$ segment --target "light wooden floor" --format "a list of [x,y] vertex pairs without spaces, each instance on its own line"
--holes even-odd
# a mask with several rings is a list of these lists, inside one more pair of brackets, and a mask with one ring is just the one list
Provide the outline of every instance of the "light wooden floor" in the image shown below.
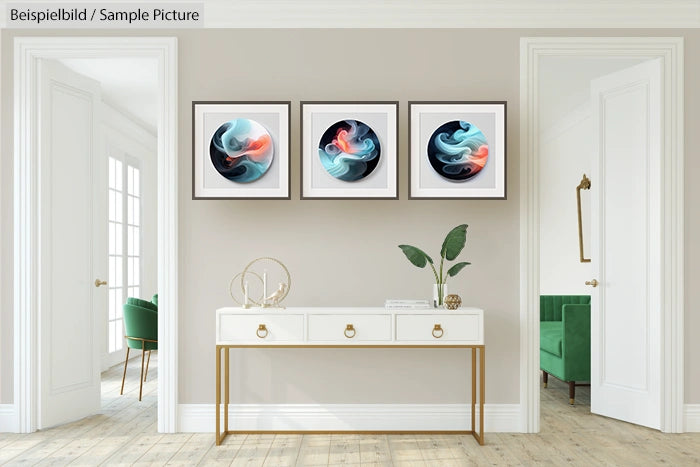
[[154,353],[142,403],[138,401],[139,358],[131,360],[124,396],[119,396],[122,368],[114,367],[103,374],[103,408],[100,414],[63,426],[27,435],[0,434],[0,464],[5,465],[208,465],[293,466],[359,465],[430,466],[504,465],[618,465],[641,466],[661,464],[676,466],[700,465],[700,434],[665,435],[659,432],[590,414],[589,389],[577,387],[577,405],[569,406],[567,386],[551,377],[549,387],[542,390],[542,431],[537,435],[486,433],[486,446],[480,447],[471,436],[317,435],[229,435],[221,447],[214,446],[214,433],[161,435],[156,432],[156,395],[157,357]]

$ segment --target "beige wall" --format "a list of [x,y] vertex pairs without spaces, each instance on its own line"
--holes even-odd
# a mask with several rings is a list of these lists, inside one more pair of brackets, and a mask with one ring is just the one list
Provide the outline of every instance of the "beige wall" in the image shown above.
[[[474,263],[453,281],[449,290],[460,293],[466,303],[486,309],[487,373],[488,403],[518,403],[519,379],[519,37],[538,33],[526,30],[209,30],[179,32],[180,164],[180,403],[212,403],[214,398],[214,309],[231,303],[227,290],[229,279],[255,256],[277,256],[289,266],[294,284],[287,305],[380,305],[386,297],[428,298],[432,281],[427,271],[413,268],[395,246],[403,241],[436,253],[447,230],[460,222],[471,224],[464,258]],[[324,403],[359,402],[466,402],[467,356],[457,350],[299,350],[249,350],[232,352],[236,375],[232,388],[232,402],[314,402]],[[400,201],[299,201],[299,100],[400,100]],[[407,201],[407,100],[508,100],[508,201]],[[191,100],[292,100],[292,201],[191,201]],[[700,202],[700,189],[691,187],[700,170],[697,154],[700,138],[695,130],[700,123],[697,84],[700,78],[700,32],[653,31],[655,35],[686,35],[687,260],[686,267],[686,402],[700,404],[700,342],[691,338],[700,331],[700,318],[694,310],[700,299],[697,285],[700,275],[700,223],[691,206]],[[3,100],[2,165],[3,180],[2,243],[4,252],[11,248],[10,201],[11,133],[11,32],[3,31],[2,96]],[[11,259],[6,253],[3,257],[3,287],[10,291]],[[3,293],[2,329],[11,318],[11,300]],[[2,375],[12,371],[3,335]],[[11,388],[3,377],[2,401],[11,400]],[[580,31],[584,34],[618,35],[618,31]],[[546,31],[546,35],[572,35],[569,31]],[[626,35],[649,34],[645,31],[624,31]]]

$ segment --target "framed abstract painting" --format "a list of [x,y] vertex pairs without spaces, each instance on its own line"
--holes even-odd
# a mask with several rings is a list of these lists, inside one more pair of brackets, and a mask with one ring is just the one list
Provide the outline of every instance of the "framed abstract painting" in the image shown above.
[[221,102],[197,101],[192,103],[193,135],[193,178],[192,199],[290,199],[290,102]]
[[506,199],[506,101],[490,102],[409,102],[409,199]]
[[398,143],[398,101],[385,102],[301,102],[301,199],[398,199],[398,163],[397,159]]

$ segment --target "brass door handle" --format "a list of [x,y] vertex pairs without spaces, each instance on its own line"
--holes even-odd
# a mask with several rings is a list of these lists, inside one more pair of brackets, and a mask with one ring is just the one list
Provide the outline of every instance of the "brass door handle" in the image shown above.
[[[443,336],[444,332],[445,331],[441,328],[441,324],[435,324],[434,329],[433,327],[432,333],[433,337],[437,338],[441,338]],[[439,332],[439,334],[436,333]]]
[[[344,334],[346,338],[351,338],[355,337],[356,333],[356,331],[353,325],[354,324],[347,324],[345,330],[344,329]],[[351,332],[353,333],[349,335],[349,332]]]
[[579,247],[580,259],[580,263],[586,263],[591,262],[590,258],[584,258],[583,232],[582,219],[581,196],[581,190],[590,190],[591,186],[591,182],[589,178],[583,173],[583,177],[580,183],[576,188],[577,204],[578,226]]
[[107,281],[103,281],[99,279],[95,279],[94,283],[95,285],[95,287],[99,287],[103,285],[107,285]]
[[587,281],[586,280],[585,285],[589,285],[593,287],[597,287],[599,283],[596,279],[592,279],[591,281]]
[[[257,337],[262,339],[267,337],[269,331],[268,330],[265,324],[260,324],[256,332]],[[261,333],[264,332],[264,334]]]

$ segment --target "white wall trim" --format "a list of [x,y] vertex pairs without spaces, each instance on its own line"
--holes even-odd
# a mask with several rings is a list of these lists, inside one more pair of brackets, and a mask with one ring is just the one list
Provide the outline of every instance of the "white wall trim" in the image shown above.
[[685,430],[687,432],[700,432],[700,404],[685,404],[684,422]]
[[543,38],[521,38],[520,88],[521,186],[520,244],[521,248],[521,371],[520,386],[523,432],[539,432],[539,257],[539,155],[538,100],[537,91],[539,58],[545,56],[574,56],[637,57],[660,58],[664,65],[664,133],[668,136],[664,140],[662,195],[663,223],[662,241],[663,247],[662,296],[664,297],[662,343],[662,412],[661,429],[665,432],[682,432],[684,416],[684,268],[684,200],[683,196],[684,138],[683,134],[684,112],[683,38],[630,37],[602,38],[547,37]]
[[[230,404],[229,430],[288,430],[301,431],[324,430],[335,431],[428,430],[470,430],[470,406],[466,404]],[[181,432],[215,432],[215,404],[179,404],[179,425]],[[485,431],[494,432],[518,432],[520,428],[520,409],[518,404],[486,404],[484,408],[484,423]]]
[[37,207],[38,192],[37,175],[39,168],[37,163],[36,92],[37,73],[36,66],[39,59],[133,57],[152,57],[158,60],[160,100],[158,135],[158,214],[159,328],[158,429],[162,432],[177,432],[178,346],[178,264],[177,87],[177,41],[173,37],[16,37],[14,52],[14,126],[15,130],[14,151],[14,397],[19,433],[36,431],[37,412],[37,366],[36,325],[40,306],[35,297],[39,296],[38,234],[40,228]]
[[0,404],[0,433],[7,432],[18,432],[16,413],[14,404]]
[[[2,296],[3,287],[0,286],[0,339],[2,339],[3,333],[3,326],[7,326],[7,322],[3,323],[2,314],[3,301]],[[3,176],[4,164],[0,164],[0,209],[2,208],[3,188]],[[4,267],[3,256],[3,252],[4,248],[0,244],[0,277],[2,277]],[[0,378],[2,378],[4,373],[4,365],[2,364],[2,360],[0,357]],[[6,398],[4,397],[2,385],[0,385],[0,402]],[[0,50],[2,50],[2,39],[0,36]],[[2,76],[2,65],[0,62],[0,76]],[[1,341],[0,343],[0,355],[3,351]],[[1,116],[0,117],[0,127],[1,129],[3,124]],[[0,96],[0,110],[2,107],[2,99]],[[0,147],[2,147],[2,138],[0,135]],[[2,238],[1,231],[0,233],[0,243]]]

